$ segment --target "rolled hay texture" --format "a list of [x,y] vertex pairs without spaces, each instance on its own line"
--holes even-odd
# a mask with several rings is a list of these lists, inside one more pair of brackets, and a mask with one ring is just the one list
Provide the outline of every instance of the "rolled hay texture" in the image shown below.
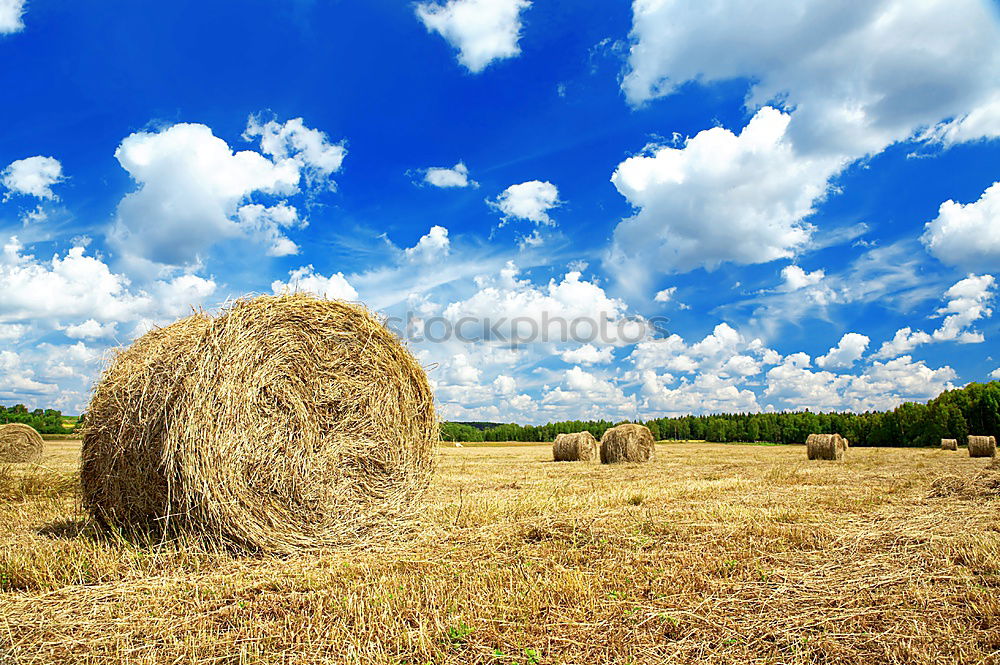
[[648,427],[636,424],[623,424],[611,428],[605,431],[600,440],[600,461],[605,464],[628,462],[644,463],[651,460],[654,453],[655,441]]
[[958,448],[958,443],[957,439],[941,439],[941,449],[949,451],[956,451]]
[[996,453],[996,444],[995,437],[991,436],[976,436],[970,435],[968,438],[968,448],[970,457],[993,457]]
[[124,529],[151,529],[193,534],[205,540],[252,550],[281,552],[326,545],[345,545],[393,535],[413,512],[414,501],[427,485],[439,436],[430,387],[423,369],[390,331],[362,306],[295,294],[238,300],[214,318],[200,313],[144,335],[118,354],[104,372],[88,406],[81,469],[84,505],[99,522]]
[[583,432],[557,435],[553,445],[553,461],[574,461],[595,462],[600,459],[600,445],[596,438],[588,431]]
[[28,425],[20,423],[9,423],[0,426],[0,463],[13,463],[34,462],[41,458],[44,448],[44,443],[39,433],[33,428]]
[[807,454],[808,460],[842,460],[846,448],[843,437],[837,434],[810,434],[806,439]]

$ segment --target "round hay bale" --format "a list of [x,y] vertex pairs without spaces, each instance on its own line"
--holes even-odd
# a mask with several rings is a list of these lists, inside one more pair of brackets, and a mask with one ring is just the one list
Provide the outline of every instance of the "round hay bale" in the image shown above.
[[600,445],[596,438],[588,431],[583,432],[557,435],[553,445],[553,461],[575,461],[594,462],[600,460]]
[[992,457],[996,452],[996,444],[995,437],[991,436],[976,436],[970,435],[968,438],[968,448],[970,457]]
[[809,460],[842,460],[845,450],[844,440],[839,434],[810,434],[806,439],[807,456]]
[[44,448],[44,443],[39,433],[33,428],[28,425],[20,423],[9,423],[0,426],[0,463],[15,463],[34,462],[41,458]]
[[655,441],[650,430],[642,425],[625,423],[606,430],[600,441],[600,461],[605,464],[627,462],[645,463],[651,460],[654,453]]
[[941,439],[941,449],[949,451],[956,451],[958,448],[958,443],[957,439]]
[[345,544],[392,535],[413,511],[413,501],[428,483],[439,435],[430,388],[424,371],[395,336],[362,306],[294,294],[238,300],[214,318],[199,313],[147,334],[117,354],[103,374],[88,406],[81,467],[84,505],[98,521],[124,529],[153,528],[193,534],[208,541],[273,552],[288,552],[298,548]]

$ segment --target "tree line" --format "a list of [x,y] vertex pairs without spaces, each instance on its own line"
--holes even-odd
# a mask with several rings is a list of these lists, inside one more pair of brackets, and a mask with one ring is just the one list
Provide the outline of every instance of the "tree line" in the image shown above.
[[29,410],[23,403],[8,407],[0,406],[0,424],[13,423],[22,423],[30,426],[40,433],[59,433],[64,434],[70,431],[63,427],[63,416],[59,410],[49,409],[39,409]]
[[[1000,436],[1000,381],[972,383],[962,388],[944,392],[927,403],[907,402],[890,411],[813,413],[809,411],[721,414],[659,418],[643,422],[658,440],[705,440],[715,442],[742,442],[803,443],[810,433],[837,433],[850,440],[852,446],[938,446],[942,438],[956,438],[963,444],[969,434]],[[543,442],[553,440],[557,434],[588,430],[597,438],[616,423],[604,420],[594,421],[575,420],[529,426],[511,424],[477,427],[467,423],[444,422],[441,426],[442,440],[463,442],[504,441]]]

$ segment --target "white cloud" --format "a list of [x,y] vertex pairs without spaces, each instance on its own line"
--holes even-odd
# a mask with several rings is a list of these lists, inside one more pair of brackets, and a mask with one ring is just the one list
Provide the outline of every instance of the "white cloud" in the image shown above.
[[789,265],[782,269],[781,275],[784,282],[783,289],[787,291],[794,291],[817,284],[822,281],[825,276],[825,272],[822,269],[811,272],[807,272],[797,265]]
[[921,129],[945,121],[937,133],[944,138],[968,139],[1000,134],[1000,111],[996,82],[1000,76],[1000,26],[994,6],[981,0],[874,0],[862,3],[831,3],[820,0],[801,0],[792,11],[781,0],[764,0],[731,6],[723,3],[687,3],[680,0],[634,0],[629,70],[621,83],[630,101],[636,104],[674,92],[687,81],[709,83],[743,77],[753,82],[746,103],[751,110],[778,98],[796,112],[791,131],[796,148],[808,152],[824,152],[857,157],[878,152],[891,143],[908,138]]
[[612,380],[584,370],[579,367],[573,367],[564,373],[561,385],[544,393],[542,400],[543,407],[554,413],[562,413],[566,411],[581,414],[577,417],[586,418],[635,416],[637,405],[635,396],[625,394],[621,387]]
[[652,265],[661,272],[684,272],[700,267],[714,269],[722,263],[752,264],[793,257],[808,244],[813,228],[803,221],[827,192],[827,179],[841,167],[839,159],[807,158],[796,153],[786,136],[790,116],[771,107],[762,108],[739,134],[720,127],[705,130],[686,140],[682,147],[655,146],[620,163],[611,178],[616,188],[637,210],[635,215],[617,224],[608,267],[624,266],[629,278],[642,282]]
[[0,0],[0,35],[16,33],[24,29],[23,17],[25,0]]
[[[163,265],[176,266],[196,264],[207,249],[218,240],[242,236],[244,229],[234,217],[249,195],[256,192],[285,196],[298,191],[300,164],[290,157],[275,162],[254,151],[235,152],[206,125],[181,123],[156,132],[138,132],[124,139],[114,155],[139,186],[137,190],[125,196],[119,204],[114,226],[110,234],[111,242],[128,255]],[[275,240],[272,236],[269,240],[273,249]]]
[[669,416],[678,416],[693,413],[731,413],[735,412],[754,413],[761,410],[754,392],[748,389],[738,387],[735,380],[726,379],[710,374],[701,374],[692,379],[684,378],[680,379],[675,387],[671,387],[675,380],[673,376],[668,374],[661,375],[650,368],[641,373],[642,410],[646,413]]
[[519,42],[521,26],[520,13],[532,4],[527,0],[449,0],[443,5],[433,2],[421,2],[416,7],[416,13],[429,32],[437,32],[459,51],[459,62],[473,73],[479,73],[495,60],[514,57],[520,53]]
[[503,213],[505,221],[518,219],[531,221],[537,224],[550,225],[554,223],[547,211],[562,204],[558,197],[558,189],[554,184],[544,181],[533,180],[510,186],[498,196],[496,200],[488,202]]
[[910,351],[920,345],[933,342],[956,341],[960,343],[980,343],[984,341],[983,334],[968,329],[975,321],[992,316],[992,311],[988,305],[993,301],[995,280],[992,275],[971,275],[956,283],[945,292],[944,297],[948,299],[946,305],[938,310],[936,314],[945,316],[940,327],[931,334],[921,331],[914,331],[909,327],[900,328],[891,340],[884,342],[880,348],[872,357],[877,359],[894,357]]
[[477,384],[481,375],[481,370],[470,362],[469,357],[465,354],[456,354],[449,362],[445,364],[445,376],[451,385],[464,386],[471,386]]
[[305,222],[299,218],[296,208],[283,203],[268,207],[260,204],[250,204],[241,206],[237,211],[238,224],[242,232],[248,236],[267,246],[266,252],[267,256],[287,256],[299,253],[299,246],[282,233],[284,229],[302,228],[306,226]]
[[1000,379],[1000,368],[997,368],[990,373],[990,377],[994,379]]
[[870,337],[852,332],[845,334],[835,347],[830,348],[826,355],[816,358],[817,365],[823,368],[849,368],[862,357],[870,342]]
[[996,182],[984,191],[978,201],[964,204],[949,200],[941,204],[936,218],[926,224],[922,240],[928,251],[943,262],[955,266],[985,269],[995,266],[1000,258],[1000,182]]
[[674,286],[659,291],[655,294],[654,299],[655,302],[669,302],[672,300],[677,288],[678,287]]
[[466,166],[463,162],[459,162],[453,167],[433,167],[427,168],[424,172],[424,182],[433,186],[441,188],[453,188],[478,187],[478,183],[469,178],[469,173]]
[[243,136],[246,141],[260,136],[261,152],[272,157],[275,163],[290,159],[296,163],[310,186],[320,186],[333,189],[336,185],[329,177],[340,169],[347,153],[344,143],[332,143],[324,132],[306,127],[302,118],[294,118],[282,124],[273,119],[262,123],[260,117],[251,115]]
[[698,373],[739,377],[745,377],[759,374],[763,364],[772,364],[777,361],[775,352],[766,348],[759,339],[749,340],[727,323],[720,323],[701,340],[689,345],[677,333],[664,338],[649,339],[636,344],[629,358],[638,371],[664,369],[684,374]]
[[501,374],[497,376],[493,383],[494,389],[497,395],[504,396],[509,396],[516,393],[517,385],[516,380],[510,376]]
[[304,292],[327,298],[354,301],[358,300],[359,294],[340,271],[327,277],[316,273],[312,265],[308,265],[289,272],[289,278],[287,282],[276,280],[271,283],[272,291],[276,294],[287,292]]
[[447,256],[450,250],[450,242],[447,228],[436,225],[430,228],[428,233],[420,238],[415,246],[405,249],[404,254],[409,261],[428,263],[438,261]]
[[5,201],[14,195],[27,195],[46,200],[54,200],[58,198],[52,190],[52,186],[63,180],[62,167],[61,163],[55,158],[42,156],[33,156],[10,163],[0,174],[0,182],[8,191],[4,197]]
[[599,349],[591,344],[585,344],[577,348],[566,350],[560,354],[561,359],[568,364],[581,365],[588,365],[608,363],[613,360],[613,347],[608,346]]
[[116,326],[115,322],[101,323],[92,318],[78,324],[70,325],[66,327],[64,331],[67,337],[75,339],[97,339],[114,337],[116,333]]

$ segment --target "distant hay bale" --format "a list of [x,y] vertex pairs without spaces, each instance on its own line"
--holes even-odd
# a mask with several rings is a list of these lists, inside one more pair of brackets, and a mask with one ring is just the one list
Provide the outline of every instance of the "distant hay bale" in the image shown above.
[[970,435],[968,438],[968,448],[970,457],[991,457],[996,454],[996,444],[995,437],[991,436],[974,436]]
[[843,438],[838,434],[810,434],[806,439],[807,454],[808,460],[842,460],[846,448]]
[[44,443],[40,435],[34,428],[22,423],[9,423],[0,426],[0,463],[13,463],[34,462],[41,458],[44,448]]
[[297,294],[238,300],[214,318],[200,313],[147,333],[117,355],[104,372],[88,406],[81,469],[84,505],[100,523],[128,530],[152,528],[195,535],[207,541],[263,551],[286,552],[305,547],[346,544],[393,534],[413,511],[413,501],[427,485],[440,430],[433,410],[433,398],[425,373],[396,337],[362,306]]
[[949,451],[956,451],[958,448],[958,441],[955,439],[941,439],[941,449]]
[[596,438],[587,430],[579,433],[563,434],[558,434],[553,443],[553,461],[575,461],[594,462],[600,459],[600,445]]
[[603,464],[629,462],[645,463],[652,459],[654,453],[655,441],[650,430],[645,426],[626,423],[606,430],[600,441],[600,459]]

